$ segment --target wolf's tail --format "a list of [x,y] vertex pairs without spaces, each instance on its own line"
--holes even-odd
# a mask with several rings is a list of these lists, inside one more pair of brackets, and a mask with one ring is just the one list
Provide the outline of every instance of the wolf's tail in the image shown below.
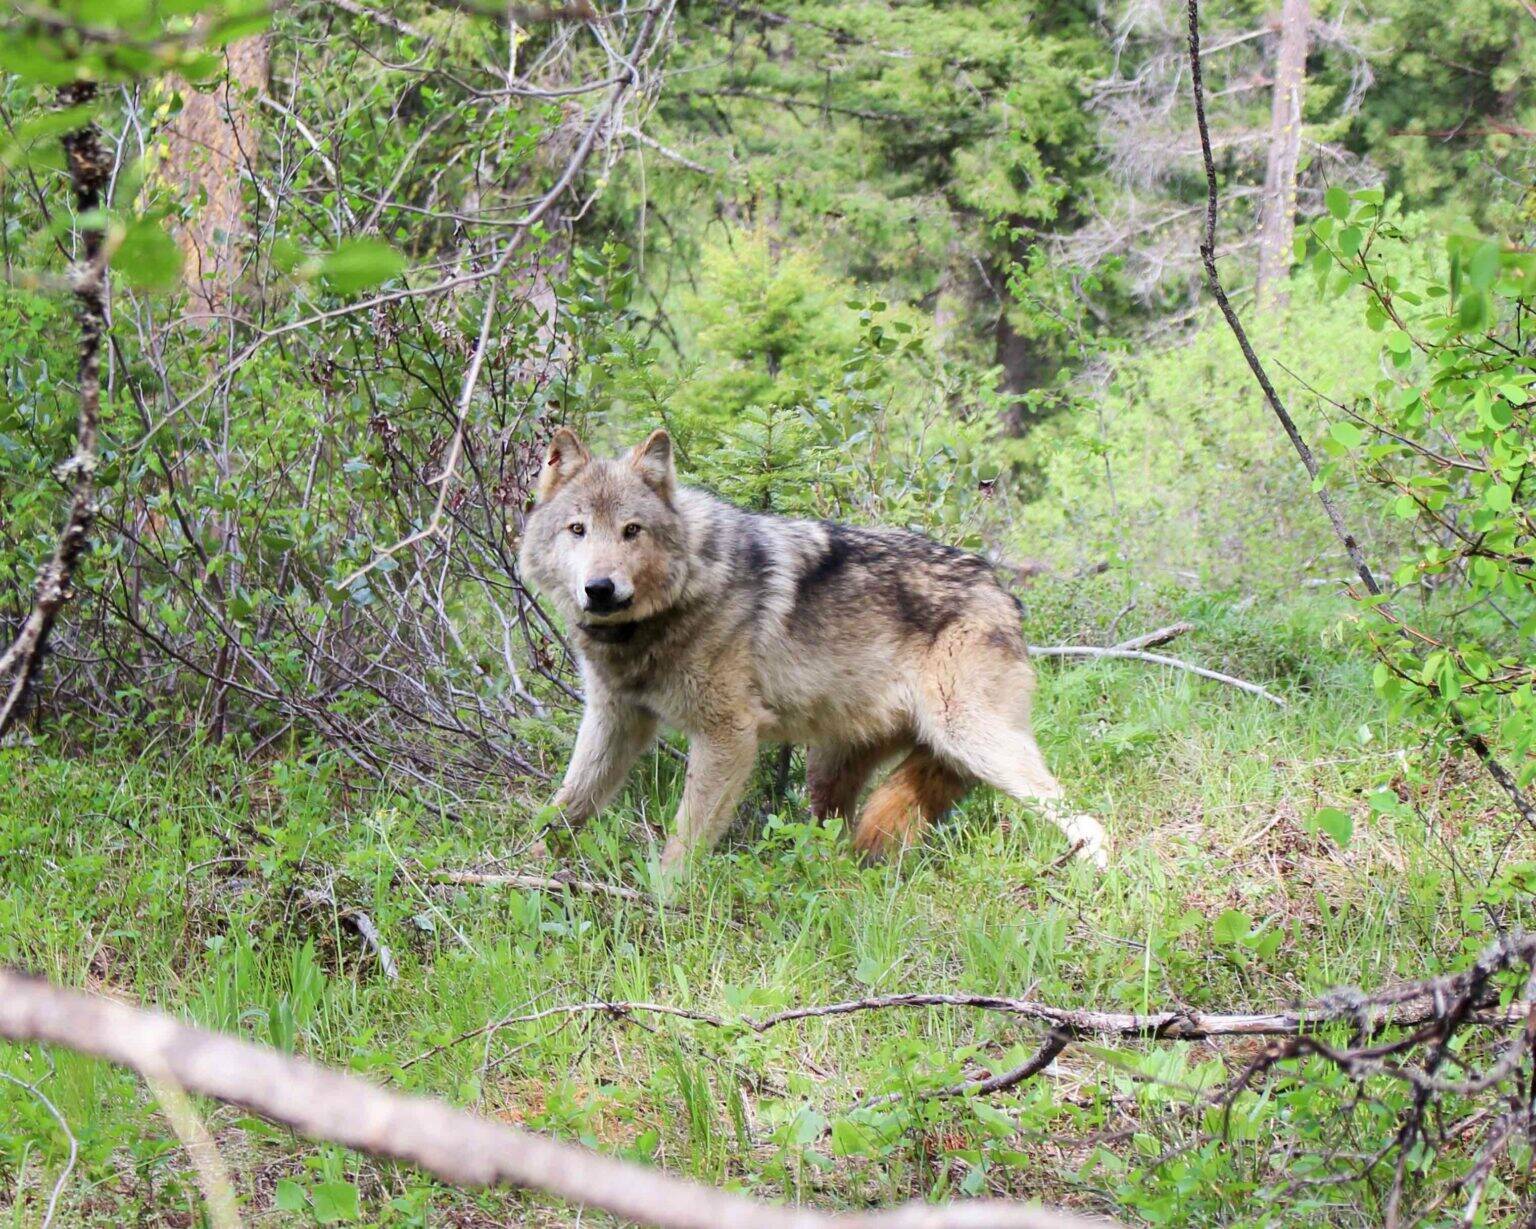
[[929,825],[956,804],[970,788],[972,781],[924,747],[918,747],[911,752],[871,794],[860,813],[853,837],[854,847],[866,858],[879,858],[917,841]]

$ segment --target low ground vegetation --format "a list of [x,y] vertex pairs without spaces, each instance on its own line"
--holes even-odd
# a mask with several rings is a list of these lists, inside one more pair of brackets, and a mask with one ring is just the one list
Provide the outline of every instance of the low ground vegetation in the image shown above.
[[[859,868],[838,828],[810,823],[798,789],[775,801],[760,791],[725,850],[664,905],[649,893],[662,830],[681,786],[678,765],[665,753],[647,761],[620,802],[580,838],[581,877],[641,890],[641,898],[438,882],[446,870],[525,871],[542,796],[506,793],[450,806],[383,790],[329,753],[295,745],[247,755],[156,739],[82,743],[63,729],[5,754],[2,960],[522,1123],[724,1184],[836,1208],[989,1191],[1152,1221],[1248,1220],[1252,1201],[1335,1172],[1360,1125],[1343,1082],[1280,1081],[1238,1099],[1229,1118],[1200,1104],[1245,1067],[1261,1041],[1099,1042],[1072,1048],[1037,1078],[1000,1095],[929,1101],[923,1094],[1021,1062],[1043,1039],[1038,1026],[964,1008],[891,1009],[792,1024],[765,1034],[597,1004],[644,1001],[735,1021],[798,1005],[904,992],[974,992],[1116,1011],[1262,1009],[1462,966],[1501,925],[1520,923],[1534,841],[1510,838],[1473,763],[1450,757],[1425,777],[1378,705],[1366,699],[1361,666],[1326,635],[1345,607],[1326,594],[1263,610],[1235,595],[1168,595],[1144,612],[1198,623],[1180,651],[1264,682],[1288,701],[1284,711],[1220,685],[1136,663],[1042,664],[1041,741],[1073,793],[1106,819],[1116,856],[1104,878],[1063,860],[1059,835],[984,791],[898,865]],[[536,1198],[454,1192],[210,1105],[206,1117],[255,1223],[486,1224],[564,1215]],[[77,1136],[81,1157],[64,1205],[80,1224],[200,1212],[200,1196],[179,1144],[133,1077],[66,1054],[13,1053],[4,1070],[43,1089]],[[66,1139],[25,1089],[5,1086],[4,1162],[17,1179],[12,1215],[32,1221],[65,1157]],[[1029,591],[1032,624],[1102,641],[1111,613],[1094,600],[1097,581]],[[1373,1182],[1289,1191],[1298,1218],[1328,1221],[1344,1205],[1371,1216]],[[372,919],[398,977],[346,919],[357,909]],[[1419,1176],[1462,1162],[1453,1139]],[[1317,825],[1324,807],[1348,817],[1344,830]]]

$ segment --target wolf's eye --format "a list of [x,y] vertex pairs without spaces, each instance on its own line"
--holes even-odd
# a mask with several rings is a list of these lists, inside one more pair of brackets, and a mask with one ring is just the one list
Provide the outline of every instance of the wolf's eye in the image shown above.
[[568,527],[572,535],[579,538],[585,535],[586,529],[585,525],[580,522],[573,522]]
[[625,525],[622,531],[622,535],[625,540],[632,540],[641,532],[642,526],[637,523],[632,522]]

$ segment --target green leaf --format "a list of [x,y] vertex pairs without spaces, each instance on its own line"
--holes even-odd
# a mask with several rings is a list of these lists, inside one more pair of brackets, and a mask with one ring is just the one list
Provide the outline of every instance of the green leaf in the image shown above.
[[789,1134],[789,1143],[796,1145],[803,1146],[811,1143],[819,1137],[827,1122],[825,1116],[805,1106],[796,1115],[792,1123]]
[[17,125],[11,140],[5,143],[0,161],[7,168],[28,166],[39,169],[46,167],[62,167],[62,150],[58,140],[65,134],[92,123],[100,106],[98,102],[46,111]]
[[1321,808],[1313,817],[1311,824],[1315,829],[1322,831],[1342,847],[1347,847],[1352,839],[1353,820],[1348,813],[1338,808]]
[[270,23],[270,13],[262,6],[243,12],[226,13],[223,19],[211,28],[205,39],[209,47],[221,47],[265,30]]
[[1349,216],[1350,208],[1349,194],[1342,187],[1330,187],[1325,194],[1325,203],[1328,210],[1333,216],[1341,221],[1345,220]]
[[1358,447],[1364,440],[1365,436],[1360,427],[1351,421],[1341,421],[1333,424],[1330,430],[1331,437],[1346,448]]
[[320,275],[330,289],[343,294],[351,293],[380,283],[400,274],[405,266],[404,257],[389,245],[374,239],[359,239],[344,243],[324,258],[320,265]]
[[1240,910],[1228,909],[1217,918],[1212,929],[1213,939],[1218,943],[1229,945],[1240,944],[1252,929],[1251,919]]
[[183,256],[175,241],[157,221],[140,218],[130,225],[112,253],[111,266],[133,286],[147,290],[162,290],[174,286],[180,278]]
[[987,1104],[984,1100],[976,1099],[971,1101],[971,1109],[978,1120],[997,1138],[1006,1138],[1018,1130],[1018,1123],[1009,1115]]
[[359,1195],[355,1185],[349,1182],[337,1181],[317,1184],[313,1191],[314,1217],[319,1224],[329,1224],[360,1220],[360,1208]]
[[284,1178],[277,1181],[275,1192],[276,1209],[287,1212],[295,1212],[302,1211],[306,1202],[306,1194],[304,1188],[293,1180]]
[[841,1119],[833,1123],[831,1130],[831,1151],[834,1156],[854,1156],[867,1155],[872,1151],[870,1134],[857,1125]]
[[1462,296],[1458,311],[1458,323],[1464,331],[1475,331],[1482,328],[1488,317],[1488,305],[1486,293],[1470,290]]
[[1492,286],[1497,277],[1500,268],[1501,248],[1497,243],[1488,242],[1479,245],[1468,263],[1468,277],[1473,287],[1480,291],[1486,291]]

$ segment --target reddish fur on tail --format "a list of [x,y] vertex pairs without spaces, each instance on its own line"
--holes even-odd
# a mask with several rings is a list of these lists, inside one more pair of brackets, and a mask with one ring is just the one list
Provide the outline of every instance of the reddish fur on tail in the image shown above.
[[919,748],[909,754],[869,797],[860,815],[853,839],[856,850],[867,859],[879,858],[917,841],[928,826],[962,798],[969,788],[970,782],[925,749]]

